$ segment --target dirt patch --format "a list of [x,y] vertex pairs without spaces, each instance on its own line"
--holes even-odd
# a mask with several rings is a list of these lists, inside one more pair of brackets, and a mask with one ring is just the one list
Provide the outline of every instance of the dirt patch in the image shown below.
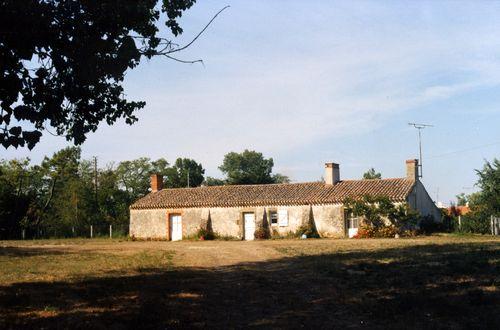
[[232,328],[251,327],[296,328],[300,327],[439,328],[500,328],[500,240],[485,236],[459,237],[445,236],[412,239],[350,240],[286,240],[243,242],[226,241],[182,242],[142,242],[93,240],[84,242],[67,240],[62,245],[52,241],[0,242],[0,328],[66,328],[70,327],[115,328]]

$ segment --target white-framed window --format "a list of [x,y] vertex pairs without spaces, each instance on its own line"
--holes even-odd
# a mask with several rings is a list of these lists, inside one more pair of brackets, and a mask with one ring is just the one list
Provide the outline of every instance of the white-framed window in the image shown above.
[[277,226],[278,224],[278,212],[274,210],[270,210],[272,211],[269,211],[269,220],[271,225],[273,226]]

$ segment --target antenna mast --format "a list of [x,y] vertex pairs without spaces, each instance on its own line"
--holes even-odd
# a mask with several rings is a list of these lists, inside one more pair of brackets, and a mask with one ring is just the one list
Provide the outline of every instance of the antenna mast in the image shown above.
[[432,127],[434,126],[429,124],[413,123],[408,123],[408,125],[412,126],[418,130],[419,153],[419,165],[418,165],[420,170],[418,175],[419,179],[423,177],[423,173],[422,154],[421,133],[421,130],[426,128],[427,127]]

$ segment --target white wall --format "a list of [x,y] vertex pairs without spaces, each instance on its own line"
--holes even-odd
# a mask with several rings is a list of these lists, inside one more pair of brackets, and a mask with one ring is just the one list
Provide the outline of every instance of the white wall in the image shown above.
[[417,181],[412,191],[408,197],[408,204],[414,209],[420,212],[421,216],[426,216],[430,215],[430,216],[434,217],[434,220],[440,222],[441,220],[441,212],[434,203],[434,202],[427,192],[423,184],[419,181]]

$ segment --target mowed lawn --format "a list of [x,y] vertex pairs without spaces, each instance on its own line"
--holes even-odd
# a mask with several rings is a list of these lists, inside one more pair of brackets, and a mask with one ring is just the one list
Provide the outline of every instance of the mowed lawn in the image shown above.
[[433,236],[411,239],[333,240],[280,240],[245,242],[231,241],[138,242],[100,239],[82,240],[0,241],[0,328],[96,328],[111,329],[144,328],[227,328],[260,327],[297,328],[500,328],[500,240],[486,236]]

